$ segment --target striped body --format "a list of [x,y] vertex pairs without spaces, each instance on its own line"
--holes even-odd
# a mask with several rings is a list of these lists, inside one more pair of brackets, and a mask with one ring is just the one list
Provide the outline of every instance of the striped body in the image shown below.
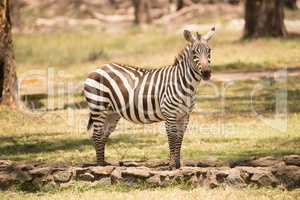
[[120,118],[122,117],[129,121],[136,123],[148,124],[161,121],[165,121],[170,153],[170,168],[180,168],[180,151],[184,133],[186,130],[189,120],[189,115],[194,106],[197,87],[201,79],[209,80],[210,76],[210,49],[206,42],[213,36],[214,28],[209,34],[202,38],[200,34],[194,35],[188,31],[184,31],[185,38],[189,43],[179,55],[177,56],[173,65],[155,69],[146,69],[113,63],[105,65],[97,69],[89,75],[84,84],[84,93],[90,109],[90,118],[88,128],[93,125],[93,139],[97,157],[97,163],[100,165],[106,165],[104,155],[105,145],[109,136],[115,129]]
[[111,109],[122,117],[132,122],[146,124],[160,121],[164,121],[169,117],[179,118],[191,112],[195,102],[195,94],[196,90],[195,85],[200,78],[196,72],[189,70],[182,65],[169,66],[157,69],[140,69],[118,64],[106,64],[90,74],[85,83],[85,95],[92,112],[97,112],[104,110]]

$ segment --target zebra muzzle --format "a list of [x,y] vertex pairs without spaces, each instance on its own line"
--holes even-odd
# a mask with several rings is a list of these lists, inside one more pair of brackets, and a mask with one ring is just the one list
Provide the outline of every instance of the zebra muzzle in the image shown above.
[[201,70],[201,74],[203,79],[205,80],[209,80],[211,76],[211,70],[209,69],[205,70]]

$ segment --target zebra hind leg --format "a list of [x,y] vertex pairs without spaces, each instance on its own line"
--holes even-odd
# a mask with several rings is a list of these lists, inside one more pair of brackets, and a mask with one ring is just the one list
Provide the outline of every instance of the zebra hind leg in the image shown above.
[[93,133],[92,137],[94,144],[95,149],[96,151],[97,165],[104,166],[109,164],[105,161],[105,145],[108,139],[110,134],[115,130],[118,120],[119,121],[120,117],[119,115],[115,113],[111,113],[110,111],[104,111],[96,115],[91,115],[93,122]]

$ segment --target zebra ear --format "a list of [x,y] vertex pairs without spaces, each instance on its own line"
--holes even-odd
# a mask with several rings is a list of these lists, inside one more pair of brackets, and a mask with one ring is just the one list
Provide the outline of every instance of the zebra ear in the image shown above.
[[215,33],[215,27],[214,27],[210,30],[212,31],[209,31],[206,35],[202,37],[202,41],[203,39],[206,43],[207,42],[212,38]]
[[193,35],[190,31],[186,30],[184,30],[184,38],[189,42],[193,42],[191,43],[195,42],[195,39]]

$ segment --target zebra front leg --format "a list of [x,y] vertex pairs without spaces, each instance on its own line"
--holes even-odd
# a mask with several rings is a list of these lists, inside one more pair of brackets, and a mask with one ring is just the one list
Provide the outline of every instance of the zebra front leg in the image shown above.
[[[177,120],[176,125],[177,136],[175,146],[175,150],[174,154],[176,159],[180,161],[181,156],[181,148],[184,135],[185,132],[189,121],[189,115],[187,115],[181,118],[182,119]],[[178,162],[180,168],[180,162],[179,163]]]
[[177,144],[177,135],[176,120],[167,120],[166,123],[166,128],[168,139],[170,155],[170,159],[169,164],[170,169],[172,169],[176,168],[176,169],[180,168],[180,153],[178,158],[178,155],[176,146]]

